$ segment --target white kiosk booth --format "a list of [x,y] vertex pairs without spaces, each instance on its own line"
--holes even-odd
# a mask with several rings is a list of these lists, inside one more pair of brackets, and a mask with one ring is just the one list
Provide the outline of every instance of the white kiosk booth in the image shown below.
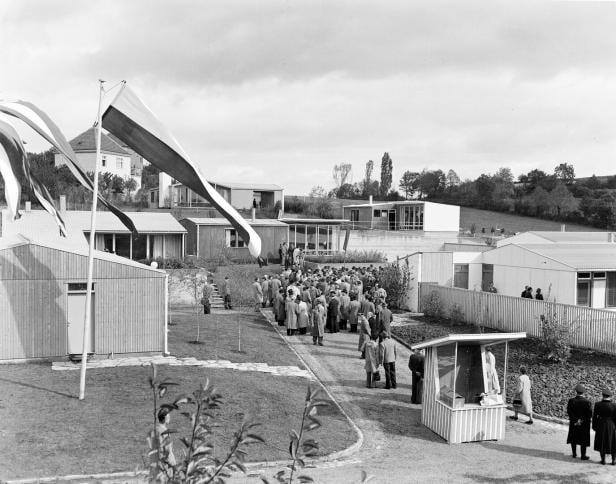
[[[425,363],[422,408],[422,423],[450,443],[503,439],[505,431],[505,384],[507,376],[507,364],[508,342],[527,337],[525,332],[515,333],[464,334],[453,334],[412,346],[412,349],[425,349]],[[486,348],[505,343],[504,372],[501,385]]]

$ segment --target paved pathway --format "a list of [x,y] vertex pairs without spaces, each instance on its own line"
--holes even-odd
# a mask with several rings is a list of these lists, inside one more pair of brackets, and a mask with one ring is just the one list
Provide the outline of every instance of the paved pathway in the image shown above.
[[[206,368],[231,369],[242,371],[253,371],[272,374],[276,376],[286,376],[301,377],[311,379],[315,378],[309,370],[301,369],[296,366],[270,366],[266,363],[237,363],[226,360],[201,360],[191,357],[180,358],[171,356],[167,357],[161,356],[144,356],[142,357],[131,357],[110,359],[92,360],[87,363],[87,369],[113,368],[127,366],[149,366],[152,362],[158,365],[181,366],[196,366]],[[62,361],[52,363],[52,370],[64,371],[77,370],[81,368],[80,363],[75,363]]]
[[[310,339],[282,336],[297,351],[361,430],[364,436],[363,447],[346,462],[335,466],[321,466],[306,471],[319,483],[359,483],[362,469],[376,478],[369,482],[382,483],[446,482],[455,483],[507,483],[530,482],[565,483],[574,482],[616,482],[616,467],[598,465],[598,454],[591,451],[591,461],[585,462],[570,457],[570,449],[566,443],[566,428],[562,425],[535,420],[533,427],[512,421],[507,421],[506,434],[504,441],[450,445],[420,423],[421,407],[410,403],[410,375],[406,365],[409,355],[409,351],[400,344],[397,364],[398,390],[385,390],[382,382],[380,388],[368,389],[364,387],[365,373],[357,349],[357,335],[343,332],[325,335],[325,347],[313,346]],[[232,482],[258,482],[255,477],[239,477]]]

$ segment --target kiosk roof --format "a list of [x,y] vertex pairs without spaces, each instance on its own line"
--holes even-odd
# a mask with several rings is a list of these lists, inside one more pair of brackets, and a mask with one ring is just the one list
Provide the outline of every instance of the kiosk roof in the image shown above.
[[462,342],[472,344],[496,344],[519,339],[526,338],[526,332],[518,332],[516,333],[498,333],[476,334],[451,334],[447,336],[427,341],[411,346],[412,349],[420,349],[441,346],[457,342]]

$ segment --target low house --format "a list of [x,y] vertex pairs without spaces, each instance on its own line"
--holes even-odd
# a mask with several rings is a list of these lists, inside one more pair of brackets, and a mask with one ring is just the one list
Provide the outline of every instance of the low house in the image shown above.
[[390,202],[371,202],[364,204],[348,205],[343,208],[344,218],[350,221],[351,227],[355,229],[431,232],[459,232],[460,210],[459,206],[443,204],[417,200]]
[[[137,228],[138,235],[131,234],[118,218],[109,211],[97,211],[95,249],[112,253],[129,259],[138,260],[157,258],[183,258],[185,254],[185,241],[186,229],[168,212],[126,212]],[[27,210],[22,212],[22,217],[15,221],[9,221],[4,213],[1,236],[20,234],[29,237],[40,239],[41,234],[46,234],[44,238],[61,244],[63,239],[59,237],[55,222],[47,212],[40,210]],[[89,238],[91,213],[87,211],[62,211],[70,238],[74,238],[86,245]]]
[[[88,257],[87,247],[69,240],[62,243],[39,242],[20,236],[5,236],[0,239],[0,312],[0,360],[12,360],[36,358],[53,358],[82,353]],[[119,353],[166,352],[167,290],[167,277],[165,272],[106,252],[95,251],[94,256],[92,325],[89,352],[104,355]]]
[[[255,204],[257,209],[273,209],[279,202],[280,209],[284,210],[284,201],[283,190],[280,186],[273,184],[228,183],[208,181],[214,188],[230,205],[239,210],[252,209]],[[149,204],[151,208],[194,207],[207,207],[211,206],[207,200],[195,193],[189,188],[180,183],[175,182],[169,175],[163,173],[159,174],[159,188],[149,190]],[[156,190],[158,194],[152,194]]]
[[[224,255],[232,259],[249,259],[250,255],[246,245],[235,228],[224,218],[185,218],[179,222],[187,231],[186,251],[188,255],[209,259],[216,258]],[[269,219],[246,220],[260,237],[262,242],[261,256],[268,259],[279,259],[278,249],[282,243],[289,239],[289,226],[277,220]]]
[[527,285],[534,289],[541,288],[545,298],[555,299],[559,303],[609,309],[616,308],[616,243],[603,243],[511,244],[483,253],[481,257],[482,266],[491,269],[495,286],[500,294],[518,297]]

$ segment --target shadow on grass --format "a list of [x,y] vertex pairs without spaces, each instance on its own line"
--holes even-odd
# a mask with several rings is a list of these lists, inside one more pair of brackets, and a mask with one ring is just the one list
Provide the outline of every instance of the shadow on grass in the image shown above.
[[533,448],[520,447],[499,443],[495,443],[481,442],[479,445],[488,449],[507,453],[538,458],[544,458],[553,460],[557,460],[569,462],[572,460],[570,456],[566,455],[561,452],[550,451]]
[[47,392],[71,399],[76,399],[79,397],[67,393],[61,392],[47,388],[19,381],[0,377],[0,381],[5,381],[3,382],[11,383],[32,389],[39,390]]

